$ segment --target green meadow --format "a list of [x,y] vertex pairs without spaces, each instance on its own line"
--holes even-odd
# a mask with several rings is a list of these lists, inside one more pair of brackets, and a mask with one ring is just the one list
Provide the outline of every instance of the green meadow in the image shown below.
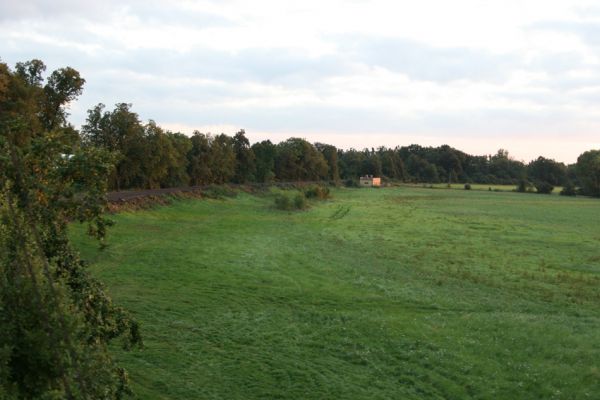
[[403,187],[380,189],[335,189],[330,200],[313,202],[307,211],[282,212],[273,207],[273,192],[260,195],[241,193],[234,199],[176,200],[172,205],[115,215],[107,249],[99,251],[95,242],[85,237],[83,227],[73,226],[72,238],[96,276],[106,284],[115,301],[129,309],[142,324],[145,348],[127,352],[114,345],[115,356],[128,371],[138,399],[600,399],[600,200],[480,190],[443,190]]

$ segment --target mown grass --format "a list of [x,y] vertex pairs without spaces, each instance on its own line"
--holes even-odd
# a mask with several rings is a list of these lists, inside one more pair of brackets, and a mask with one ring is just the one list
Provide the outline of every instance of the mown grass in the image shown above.
[[[470,183],[471,190],[475,190],[511,192],[515,192],[517,185],[488,184],[482,184]],[[402,184],[411,187],[418,187],[436,189],[457,189],[464,190],[466,184],[462,183],[452,183],[449,188],[447,183],[437,183],[433,184]],[[551,194],[559,194],[564,187],[559,186],[555,186]],[[535,188],[532,189],[535,191]]]
[[128,353],[115,348],[118,358],[129,371],[139,399],[596,399],[600,397],[600,201],[590,199],[479,191],[437,190],[404,187],[380,189],[340,189],[333,192],[334,199],[315,204],[308,211],[288,212],[274,210],[272,197],[241,194],[236,199],[183,201],[153,210],[116,215],[109,248],[100,253],[77,226],[72,236],[96,275],[107,284],[115,300],[131,310],[142,324],[146,348]]

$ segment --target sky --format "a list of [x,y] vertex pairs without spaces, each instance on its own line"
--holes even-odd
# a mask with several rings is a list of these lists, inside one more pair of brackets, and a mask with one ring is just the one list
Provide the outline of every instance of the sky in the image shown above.
[[1,0],[0,5],[0,60],[10,65],[35,58],[45,61],[49,71],[67,66],[77,69],[86,80],[83,96],[70,105],[71,122],[77,126],[85,123],[88,109],[101,102],[111,108],[117,103],[130,103],[143,121],[152,119],[165,128],[190,134],[195,131],[232,134],[243,128],[252,142],[267,139],[277,142],[293,136],[349,148],[407,145],[414,143],[429,146],[448,144],[472,154],[493,154],[500,148],[508,149],[513,158],[528,161],[541,155],[568,163],[575,162],[580,153],[600,146],[600,3],[596,0],[307,0],[299,1],[273,0],[163,1]]

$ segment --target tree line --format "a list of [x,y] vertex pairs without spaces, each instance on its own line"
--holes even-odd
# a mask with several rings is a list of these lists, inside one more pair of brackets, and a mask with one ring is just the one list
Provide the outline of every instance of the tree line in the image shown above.
[[493,184],[513,184],[543,192],[556,186],[581,187],[582,193],[594,196],[600,196],[600,151],[592,150],[581,155],[576,164],[568,165],[541,156],[529,163],[516,160],[503,148],[493,155],[471,155],[449,146],[427,147],[416,145],[343,150],[326,143],[311,143],[301,138],[291,138],[276,144],[266,140],[251,145],[243,129],[232,136],[195,131],[191,136],[163,129],[153,121],[143,123],[128,103],[119,103],[110,111],[102,103],[89,110],[86,123],[81,130],[81,145],[99,147],[113,152],[117,158],[116,166],[109,179],[110,189],[117,190],[135,188],[158,188],[191,185],[234,183],[268,183],[276,181],[352,181],[363,175],[376,175],[392,181],[426,183],[455,182]]

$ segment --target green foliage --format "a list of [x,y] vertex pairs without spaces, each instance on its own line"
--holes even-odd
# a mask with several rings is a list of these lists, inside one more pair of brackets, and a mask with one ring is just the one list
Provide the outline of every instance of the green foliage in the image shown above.
[[188,171],[192,185],[221,184],[231,181],[235,173],[236,157],[234,150],[232,137],[222,134],[214,136],[196,131],[191,139],[192,146],[188,156],[189,163]]
[[274,199],[274,203],[276,208],[280,210],[291,210],[292,208],[292,202],[290,199],[290,197],[284,194],[277,194]]
[[233,148],[236,160],[235,167],[235,171],[233,181],[237,183],[245,183],[255,181],[256,164],[255,159],[256,158],[248,140],[245,135],[245,131],[243,129],[237,132],[233,138]]
[[414,181],[419,182],[424,182],[435,183],[440,181],[438,170],[435,164],[430,163],[430,162],[416,154],[411,154],[407,161],[407,165],[409,173],[412,177]]
[[285,181],[315,181],[327,179],[328,175],[328,167],[324,157],[315,147],[304,139],[296,138],[291,138],[277,145],[277,155],[275,161],[275,173],[278,178]]
[[577,195],[577,191],[575,186],[574,186],[572,182],[568,181],[562,189],[560,193],[560,195],[565,196],[575,196]]
[[190,177],[191,184],[195,186],[213,183],[212,176],[210,156],[211,146],[211,137],[196,130],[191,138],[191,148],[187,155],[188,159],[188,173]]
[[124,348],[141,344],[139,326],[124,310],[112,304],[102,284],[89,274],[85,264],[71,247],[67,234],[67,225],[71,220],[86,223],[88,233],[102,242],[112,221],[105,218],[107,178],[115,160],[113,154],[102,149],[81,147],[72,128],[66,125],[64,107],[80,93],[83,81],[77,72],[68,68],[55,71],[43,88],[41,74],[45,68],[42,63],[35,61],[19,64],[14,74],[6,68],[0,68],[14,85],[6,87],[5,97],[0,102],[8,99],[11,109],[0,109],[0,324],[3,330],[0,338],[0,397],[13,398],[120,399],[127,393],[127,375],[113,360],[108,350],[109,342],[121,337]]
[[111,177],[110,182],[111,188],[118,190],[131,187],[144,187],[145,181],[144,173],[145,167],[147,147],[144,140],[145,132],[137,114],[130,111],[132,104],[118,103],[112,112],[104,111],[105,105],[99,104],[88,112],[87,122],[82,128],[82,139],[84,144],[101,148],[116,153],[118,159],[114,173]]
[[344,185],[349,188],[359,188],[360,186],[359,180],[355,179],[347,179],[346,181],[345,179]]
[[256,174],[256,181],[260,183],[269,183],[274,181],[275,177],[275,161],[277,149],[275,145],[268,140],[265,141],[254,143],[251,148],[255,156]]
[[210,163],[211,167],[212,183],[221,184],[231,181],[235,173],[236,157],[233,146],[233,142],[232,138],[224,134],[220,134],[212,137],[210,152]]
[[470,183],[466,183],[464,186],[464,189],[467,190],[471,190],[471,185]]
[[320,185],[313,185],[304,190],[304,194],[306,198],[311,199],[326,199],[330,197],[330,190],[328,187]]
[[305,194],[301,192],[291,196],[285,193],[280,193],[275,196],[274,201],[275,208],[281,210],[290,211],[295,209],[300,210],[306,209],[308,207],[308,203]]
[[550,194],[554,191],[554,186],[551,184],[547,182],[536,182],[535,184],[536,192],[540,194]]
[[338,154],[338,149],[334,146],[322,143],[315,143],[316,148],[323,156],[327,164],[328,168],[328,174],[327,179],[334,182],[338,182],[340,179],[339,167]]
[[526,179],[520,179],[517,186],[516,191],[520,193],[532,192],[533,190],[533,186],[531,182],[530,182]]
[[540,157],[527,165],[528,177],[535,182],[544,182],[555,186],[562,185],[566,182],[567,174],[567,168],[563,163],[559,163],[553,160]]
[[[522,179],[537,182],[546,182],[554,186],[562,185],[569,179],[580,182],[579,176],[589,176],[590,168],[581,169],[541,157],[527,164],[513,159],[504,148],[490,156],[473,156],[446,145],[435,147],[425,147],[414,145],[392,148],[385,147],[343,150],[324,143],[312,144],[301,138],[290,138],[276,145],[267,140],[251,146],[243,128],[233,136],[204,134],[196,131],[191,138],[164,131],[151,121],[143,126],[136,114],[130,111],[131,104],[117,104],[114,112],[104,112],[102,103],[89,111],[88,120],[82,131],[84,143],[105,148],[119,154],[120,158],[110,186],[114,189],[167,187],[187,184],[196,185],[257,182],[266,183],[293,181],[326,181],[337,182],[369,174],[391,181],[408,181],[417,183],[466,182],[493,184],[517,184]],[[33,65],[24,69],[24,81],[38,81],[35,74],[39,66]],[[29,101],[36,105],[36,96],[31,95]],[[576,170],[585,171],[576,175]]]
[[303,193],[299,193],[294,196],[293,203],[295,208],[299,210],[303,210],[303,209],[307,208],[308,204],[305,196]]
[[577,175],[579,179],[583,193],[590,196],[600,197],[600,150],[592,150],[584,153],[579,156],[577,162]]

